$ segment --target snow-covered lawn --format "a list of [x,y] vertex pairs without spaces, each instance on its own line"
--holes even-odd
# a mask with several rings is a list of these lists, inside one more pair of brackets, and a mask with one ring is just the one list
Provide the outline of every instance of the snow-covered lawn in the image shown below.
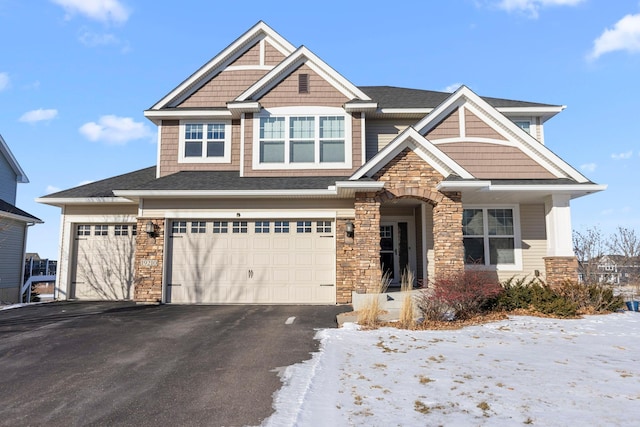
[[275,414],[264,422],[265,426],[496,426],[530,425],[547,426],[587,425],[592,426],[634,425],[640,424],[640,313],[627,312],[574,320],[565,320],[529,317],[513,317],[507,320],[450,331],[408,331],[389,328],[362,332],[349,323],[343,329],[320,330],[321,350],[310,360],[287,368],[283,376],[284,385],[275,397]]

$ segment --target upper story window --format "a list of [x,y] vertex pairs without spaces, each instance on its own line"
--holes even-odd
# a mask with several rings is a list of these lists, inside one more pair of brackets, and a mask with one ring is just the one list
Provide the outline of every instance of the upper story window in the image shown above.
[[518,219],[517,208],[491,208],[479,207],[477,208],[464,208],[463,213],[463,237],[465,257],[465,263],[482,266],[506,267],[513,269],[521,268]]
[[254,168],[261,169],[301,169],[316,168],[323,169],[351,167],[351,128],[350,117],[340,108],[316,107],[287,107],[273,109],[265,112],[254,119]]
[[184,163],[230,163],[231,157],[231,124],[227,121],[205,122],[185,121],[181,121],[180,126],[179,151],[179,162]]
[[524,130],[528,133],[531,133],[531,121],[527,120],[514,120],[514,123],[519,127]]

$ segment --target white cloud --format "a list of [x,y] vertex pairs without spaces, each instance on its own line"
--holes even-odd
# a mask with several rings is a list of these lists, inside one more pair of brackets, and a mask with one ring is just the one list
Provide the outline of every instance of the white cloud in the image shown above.
[[86,123],[79,128],[80,133],[91,141],[100,141],[116,145],[122,145],[132,140],[145,138],[153,136],[150,130],[144,123],[136,122],[131,118],[127,117],[120,117],[113,115],[106,115],[99,118],[98,123],[90,122]]
[[631,151],[620,153],[615,153],[611,154],[611,158],[615,160],[623,160],[631,158],[633,154],[633,151],[629,150]]
[[79,37],[80,42],[86,46],[91,47],[119,44],[119,39],[112,34],[99,34],[84,30]]
[[110,22],[123,23],[127,21],[130,15],[130,11],[118,0],[50,0],[54,3],[64,8],[67,14],[67,19],[69,19],[75,14],[81,14],[91,19],[107,23]]
[[608,208],[610,209],[606,209],[600,212],[601,215],[606,216],[612,215],[614,213],[614,209]]
[[61,189],[57,187],[52,185],[48,185],[46,188],[46,194],[50,194],[55,193],[61,191]]
[[453,93],[454,92],[463,85],[462,84],[462,83],[455,82],[457,83],[453,83],[447,86],[443,89],[443,92]]
[[29,111],[22,115],[19,119],[20,122],[35,123],[41,121],[46,121],[51,120],[57,116],[58,112],[56,109],[39,109],[35,110]]
[[595,163],[585,163],[587,164],[582,164],[580,167],[580,169],[586,172],[594,172],[597,167],[597,164]]
[[634,15],[626,15],[614,25],[613,29],[606,29],[594,42],[593,48],[587,58],[593,60],[598,58],[605,53],[617,51],[626,51],[630,53],[640,52],[640,14]]
[[543,8],[557,6],[575,6],[585,1],[586,0],[501,0],[497,6],[502,9],[508,12],[521,12],[527,14],[532,18],[537,18],[539,15],[539,10]]
[[95,182],[94,180],[85,180],[83,181],[82,181],[77,185],[80,186],[88,184]]
[[10,84],[10,80],[9,75],[7,72],[3,72],[1,73],[0,74],[0,91],[2,91],[8,88]]

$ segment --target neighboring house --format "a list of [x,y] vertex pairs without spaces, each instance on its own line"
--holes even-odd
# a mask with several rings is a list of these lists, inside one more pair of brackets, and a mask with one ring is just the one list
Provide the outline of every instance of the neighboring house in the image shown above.
[[131,298],[141,302],[195,303],[350,303],[353,291],[363,292],[373,289],[383,267],[397,284],[403,269],[409,267],[421,281],[469,268],[492,271],[496,279],[540,273],[553,283],[578,274],[572,244],[569,200],[606,189],[593,183],[551,151],[544,143],[544,122],[563,110],[563,106],[481,97],[464,86],[452,93],[382,86],[357,87],[305,47],[296,48],[261,21],[143,113],[158,127],[157,165],[39,198],[39,202],[62,207],[63,221],[58,288],[64,298]]
[[579,261],[579,275],[581,280],[586,281],[588,277],[584,276],[591,276],[592,281],[614,285],[632,285],[636,286],[640,284],[640,258],[636,257],[628,257],[621,255],[605,255],[586,261]]
[[24,279],[24,265],[28,227],[43,221],[16,207],[17,183],[29,183],[27,177],[11,152],[6,142],[0,134],[0,302],[20,302],[20,289]]

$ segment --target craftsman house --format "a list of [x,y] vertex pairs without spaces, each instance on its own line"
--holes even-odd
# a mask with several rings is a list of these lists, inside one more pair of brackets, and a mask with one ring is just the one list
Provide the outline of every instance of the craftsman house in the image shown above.
[[501,279],[517,275],[540,275],[552,282],[577,275],[571,239],[570,199],[603,190],[553,153],[544,141],[544,123],[563,110],[563,106],[481,97],[465,86],[452,93],[383,86],[355,86],[304,46],[296,48],[264,23],[259,22],[143,113],[159,129],[156,166],[42,197],[39,202],[62,207],[63,220],[58,285],[59,298],[133,299],[142,302],[191,303],[281,303],[330,304],[351,302],[352,292],[366,292],[386,269],[396,284],[405,268],[413,270],[419,281],[466,269],[484,269]]

